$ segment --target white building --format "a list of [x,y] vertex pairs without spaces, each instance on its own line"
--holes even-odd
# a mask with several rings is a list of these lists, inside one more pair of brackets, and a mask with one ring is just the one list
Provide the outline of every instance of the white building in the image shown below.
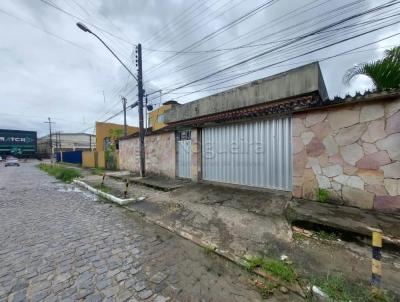
[[[91,134],[83,133],[53,133],[52,136],[52,146],[55,151],[65,151],[88,150],[92,150],[96,148],[96,136]],[[39,138],[37,142],[38,148],[38,154],[45,156],[49,156],[51,152],[50,145],[50,135],[46,135],[46,136]]]

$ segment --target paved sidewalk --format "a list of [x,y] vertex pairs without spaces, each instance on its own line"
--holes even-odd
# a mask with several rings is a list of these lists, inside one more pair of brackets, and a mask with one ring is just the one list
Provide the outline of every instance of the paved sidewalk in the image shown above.
[[[29,163],[22,163],[21,167],[0,168],[0,301],[145,301],[262,301],[259,293],[249,281],[253,277],[234,264],[217,256],[207,255],[202,248],[163,229],[145,222],[139,217],[123,208],[107,203],[96,201],[94,196],[69,185],[62,184],[39,170]],[[297,297],[283,294],[271,298],[271,301],[295,301]]]
[[[304,276],[324,276],[332,274],[343,274],[351,280],[369,285],[371,270],[371,248],[368,243],[360,246],[358,242],[340,241],[322,241],[315,239],[293,240],[291,226],[286,215],[291,206],[286,195],[268,191],[248,190],[226,186],[219,186],[203,183],[197,184],[193,183],[169,192],[158,191],[144,186],[131,184],[127,193],[132,198],[145,197],[144,201],[136,202],[126,206],[130,209],[143,215],[147,220],[171,230],[176,233],[195,242],[218,248],[217,252],[234,261],[241,262],[246,255],[264,255],[278,259],[284,254],[292,261],[300,274]],[[400,279],[400,254],[397,250],[383,249],[382,264],[384,273],[383,284],[385,288],[400,294],[398,286]],[[106,178],[105,185],[114,193],[118,195],[124,190],[124,183],[111,178]],[[91,176],[84,180],[95,186],[101,181],[101,177]],[[309,202],[315,207],[323,205]],[[382,224],[390,221],[376,220]],[[312,213],[305,212],[311,217],[308,221],[312,219]],[[357,225],[366,225],[360,221]],[[344,220],[342,216],[336,219]],[[329,206],[330,210],[336,206]],[[352,213],[357,212],[354,208]]]

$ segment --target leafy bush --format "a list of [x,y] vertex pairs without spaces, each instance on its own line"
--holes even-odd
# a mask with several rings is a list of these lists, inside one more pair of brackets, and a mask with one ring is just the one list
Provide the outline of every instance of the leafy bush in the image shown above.
[[324,203],[325,202],[329,199],[329,192],[328,190],[319,188],[317,192],[317,201]]
[[43,163],[38,165],[39,169],[40,169],[44,171],[58,179],[65,182],[70,182],[75,178],[79,177],[80,176],[80,172],[78,170],[64,167],[62,166],[43,164]]

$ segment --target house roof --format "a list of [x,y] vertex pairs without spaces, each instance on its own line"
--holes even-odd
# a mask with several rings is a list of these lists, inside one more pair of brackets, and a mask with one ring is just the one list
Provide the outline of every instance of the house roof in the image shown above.
[[[85,136],[90,136],[94,137],[97,135],[85,133],[72,133],[54,132],[53,131],[52,136],[60,135],[63,136],[80,136],[78,135]],[[39,139],[48,138],[49,136],[49,134],[46,135],[39,138]]]
[[257,80],[251,82],[225,91],[174,107],[165,114],[165,124],[180,122],[184,120],[202,118],[209,115],[223,113],[228,111],[232,111],[254,106],[262,105],[279,101],[290,98],[302,97],[306,95],[313,95],[318,94],[321,100],[329,99],[318,62],[313,63],[302,66],[271,76]]
[[197,127],[212,123],[217,123],[226,121],[246,119],[264,116],[282,115],[285,114],[310,110],[315,109],[349,104],[352,103],[391,99],[400,97],[400,88],[396,89],[367,91],[363,94],[358,93],[353,96],[348,95],[344,98],[336,97],[332,99],[322,100],[318,94],[314,94],[281,100],[274,102],[269,102],[219,113],[173,122],[168,124],[169,129],[177,128],[186,126]]
[[[159,134],[174,131],[181,128],[190,127],[200,127],[209,124],[267,116],[282,115],[296,112],[300,112],[349,104],[361,102],[366,102],[380,100],[387,100],[400,98],[400,88],[395,89],[377,90],[366,91],[362,94],[357,92],[354,96],[348,95],[343,98],[339,97],[335,97],[331,99],[322,100],[318,93],[280,100],[275,102],[269,102],[252,106],[244,107],[219,113],[169,123],[166,127],[155,131],[150,128],[147,129],[146,136]],[[140,133],[135,133],[119,139],[121,140],[138,137]]]

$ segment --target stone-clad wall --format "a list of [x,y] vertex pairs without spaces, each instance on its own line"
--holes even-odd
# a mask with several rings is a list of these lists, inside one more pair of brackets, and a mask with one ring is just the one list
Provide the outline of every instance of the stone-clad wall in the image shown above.
[[381,210],[400,209],[400,99],[393,101],[380,101],[338,106],[327,109],[295,114],[293,120],[293,196],[298,198],[315,199],[318,188],[329,190],[331,199],[356,207]]
[[[150,173],[158,174],[170,177],[175,178],[175,132],[165,133],[147,136],[145,138],[145,149],[146,171]],[[120,169],[136,172],[140,172],[140,165],[139,160],[140,156],[139,149],[139,140],[136,136],[135,138],[121,140],[119,144],[119,155]]]

